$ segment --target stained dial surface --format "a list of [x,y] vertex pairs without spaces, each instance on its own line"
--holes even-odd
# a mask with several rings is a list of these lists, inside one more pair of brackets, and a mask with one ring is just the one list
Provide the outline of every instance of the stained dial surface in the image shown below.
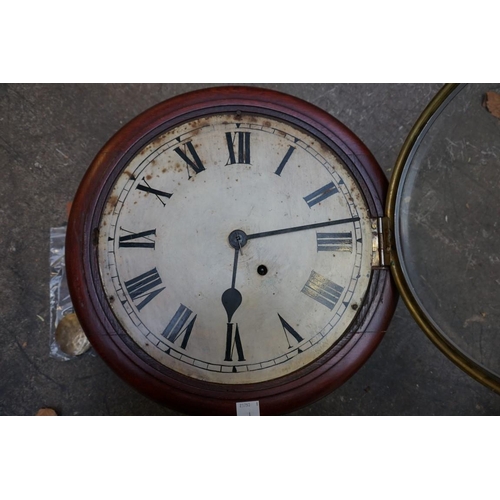
[[109,195],[101,219],[99,237],[99,267],[108,302],[124,330],[137,345],[158,362],[184,375],[217,383],[236,384],[255,383],[280,377],[307,365],[331,348],[342,336],[355,317],[369,285],[372,263],[374,228],[361,193],[346,167],[332,151],[298,127],[272,118],[246,114],[220,114],[188,122],[158,136],[135,155],[117,179]]

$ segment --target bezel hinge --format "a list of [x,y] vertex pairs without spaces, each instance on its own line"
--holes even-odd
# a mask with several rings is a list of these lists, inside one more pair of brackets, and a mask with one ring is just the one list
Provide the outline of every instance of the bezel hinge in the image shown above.
[[391,265],[392,257],[392,233],[390,221],[388,217],[380,217],[374,220],[374,240],[373,247],[374,253],[373,257],[374,263],[374,267],[388,267]]

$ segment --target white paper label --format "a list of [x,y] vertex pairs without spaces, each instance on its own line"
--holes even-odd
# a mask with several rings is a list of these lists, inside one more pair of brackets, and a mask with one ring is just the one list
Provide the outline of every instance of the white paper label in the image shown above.
[[236,403],[237,416],[260,416],[259,401],[252,401],[250,402],[242,402]]

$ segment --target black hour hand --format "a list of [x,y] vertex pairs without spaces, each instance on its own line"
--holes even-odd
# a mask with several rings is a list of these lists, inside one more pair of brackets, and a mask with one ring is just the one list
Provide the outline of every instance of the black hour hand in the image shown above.
[[228,316],[228,323],[232,322],[231,321],[232,317],[241,304],[242,300],[242,296],[240,292],[235,288],[237,269],[238,263],[238,259],[240,248],[239,241],[235,248],[234,260],[233,265],[233,271],[231,288],[227,289],[222,295],[222,303],[225,309]]
[[230,288],[225,291],[222,295],[222,303],[226,311],[228,318],[228,323],[232,322],[231,321],[232,317],[241,304],[242,300],[242,296],[240,292],[235,288]]

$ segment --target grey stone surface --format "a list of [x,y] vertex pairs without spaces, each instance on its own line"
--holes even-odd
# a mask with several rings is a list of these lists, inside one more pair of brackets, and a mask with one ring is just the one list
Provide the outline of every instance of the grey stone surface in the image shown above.
[[[40,407],[53,407],[59,415],[176,415],[172,411],[149,400],[125,384],[91,351],[72,361],[62,362],[49,357],[49,228],[66,223],[66,205],[70,202],[87,167],[104,142],[124,124],[142,111],[166,98],[208,85],[168,84],[126,85],[2,85],[0,89],[0,313],[0,415],[34,415]],[[295,415],[491,415],[500,413],[500,397],[470,378],[435,348],[415,323],[400,300],[394,319],[382,343],[366,364],[342,387],[316,403],[297,411]],[[320,84],[261,84],[297,96],[321,107],[341,120],[357,134],[373,152],[386,174],[390,175],[398,153],[412,125],[440,85]]]

